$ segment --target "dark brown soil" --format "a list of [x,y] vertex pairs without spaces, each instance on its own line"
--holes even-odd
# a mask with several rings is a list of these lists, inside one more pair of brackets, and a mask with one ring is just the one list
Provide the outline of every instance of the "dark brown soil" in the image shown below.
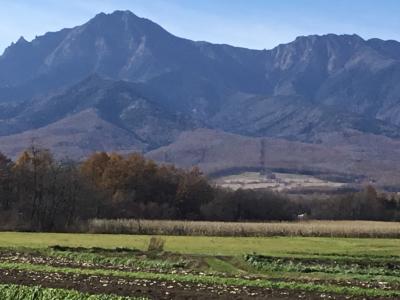
[[321,294],[280,290],[258,289],[242,287],[217,286],[198,284],[191,284],[175,282],[163,282],[152,280],[130,279],[117,277],[101,276],[91,276],[74,274],[54,273],[39,272],[12,270],[0,270],[0,283],[7,283],[25,285],[32,285],[45,287],[71,289],[95,294],[99,293],[104,294],[114,294],[124,296],[145,296],[151,299],[175,299],[179,300],[188,299],[228,299],[232,300],[239,299],[260,299],[283,300],[306,299],[314,300],[317,299],[350,299],[349,297]]

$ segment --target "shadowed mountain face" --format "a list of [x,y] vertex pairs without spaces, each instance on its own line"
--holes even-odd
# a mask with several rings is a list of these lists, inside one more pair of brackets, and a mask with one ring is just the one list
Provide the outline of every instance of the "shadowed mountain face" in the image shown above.
[[[39,138],[44,144],[72,157],[81,157],[94,150],[111,150],[128,151],[132,150],[149,151],[171,144],[168,153],[172,157],[171,150],[183,144],[182,137],[188,138],[191,130],[203,128],[233,133],[235,137],[271,138],[270,142],[284,139],[314,147],[329,145],[335,137],[357,136],[357,138],[341,138],[341,157],[364,162],[379,158],[378,152],[367,146],[372,139],[384,140],[385,147],[395,146],[400,136],[400,45],[397,41],[365,40],[356,35],[329,35],[300,37],[291,43],[280,45],[270,50],[254,50],[187,40],[174,36],[149,20],[140,18],[128,11],[117,11],[109,15],[101,13],[85,24],[73,28],[45,34],[29,42],[22,38],[7,48],[0,58],[0,141],[2,150],[13,156],[33,137]],[[362,140],[363,153],[372,153],[361,157],[344,153],[350,148],[355,151],[361,147],[357,141]],[[215,157],[226,154],[230,149],[220,147]],[[313,161],[301,164],[303,169],[313,169]],[[209,131],[200,131],[195,134],[209,136]],[[353,172],[344,167],[334,172]],[[108,142],[102,144],[99,132]],[[301,158],[301,150],[292,155]],[[327,152],[327,160],[336,159]],[[59,130],[60,125],[69,130]]]

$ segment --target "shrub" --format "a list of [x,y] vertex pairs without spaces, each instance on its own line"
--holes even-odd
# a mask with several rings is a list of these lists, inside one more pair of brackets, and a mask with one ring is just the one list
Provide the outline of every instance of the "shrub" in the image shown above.
[[148,251],[153,252],[161,252],[164,250],[165,240],[159,237],[151,237],[148,247]]

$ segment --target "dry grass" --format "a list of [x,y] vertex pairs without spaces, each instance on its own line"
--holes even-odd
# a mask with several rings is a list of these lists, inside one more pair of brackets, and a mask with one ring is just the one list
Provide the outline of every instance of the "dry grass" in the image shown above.
[[165,241],[166,240],[159,237],[151,237],[149,243],[148,247],[148,251],[158,252],[162,252],[164,249]]
[[377,238],[400,238],[400,222],[394,222],[352,221],[314,221],[263,223],[245,223],[223,222],[185,221],[140,220],[126,219],[107,220],[101,219],[93,219],[88,222],[88,232],[95,233],[132,234],[167,235],[213,236],[230,236],[257,237],[280,236],[332,237],[354,237]]

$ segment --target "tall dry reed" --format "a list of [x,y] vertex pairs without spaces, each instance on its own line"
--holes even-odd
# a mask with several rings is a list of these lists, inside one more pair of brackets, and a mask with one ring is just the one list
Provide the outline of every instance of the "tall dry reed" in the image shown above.
[[134,234],[159,235],[181,235],[204,236],[252,236],[256,237],[279,236],[296,236],[319,237],[352,237],[375,238],[400,238],[400,222],[394,222],[354,221],[313,221],[291,222],[257,223],[190,221],[145,220],[125,219],[106,220],[104,219],[93,219],[88,222],[87,227],[88,231],[93,233]]

